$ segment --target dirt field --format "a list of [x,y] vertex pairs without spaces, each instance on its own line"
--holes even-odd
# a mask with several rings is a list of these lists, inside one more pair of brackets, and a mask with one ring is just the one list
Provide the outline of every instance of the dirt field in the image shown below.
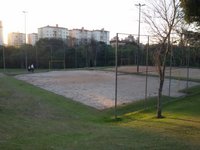
[[1,72],[0,75],[0,77],[3,77],[4,76]]
[[[186,78],[187,78],[187,68],[182,68],[172,67],[171,72],[171,76],[175,77]],[[119,66],[118,69],[119,72],[130,73],[136,73],[137,71],[137,67],[135,66]],[[200,79],[200,69],[189,68],[189,78],[192,79]],[[156,75],[158,74],[156,70],[156,67],[154,66],[148,66],[148,73],[151,74]],[[145,75],[146,71],[146,66],[139,66],[139,71],[140,73],[144,73]],[[166,76],[169,76],[170,70],[170,69],[168,66],[166,69]],[[110,70],[114,71],[116,69],[114,68],[110,68],[106,70]]]
[[[53,92],[60,95],[67,97],[98,109],[103,109],[114,106],[115,76],[115,72],[97,71],[75,70],[77,71],[53,71],[45,73],[37,73],[21,75],[16,76],[17,79],[23,80],[42,88]],[[145,97],[145,76],[127,75],[118,75],[118,104],[127,103],[141,99]],[[177,91],[186,87],[186,81],[172,80],[171,85],[171,96],[182,96],[183,94]],[[158,77],[148,77],[148,96],[154,96],[157,94],[158,84]],[[168,95],[169,80],[166,79],[165,82],[163,94]],[[199,83],[189,82],[189,86],[193,86]]]

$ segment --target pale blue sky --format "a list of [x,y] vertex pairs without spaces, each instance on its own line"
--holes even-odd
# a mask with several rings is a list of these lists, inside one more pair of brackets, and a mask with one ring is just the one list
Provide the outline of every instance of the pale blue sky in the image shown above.
[[[138,7],[135,6],[135,4],[140,3],[144,3],[145,0],[1,0],[0,19],[3,23],[5,37],[4,42],[7,42],[7,37],[6,37],[9,32],[24,32],[25,30],[24,15],[21,11],[27,11],[26,18],[26,23],[27,33],[37,32],[37,28],[49,25],[55,26],[57,24],[62,27],[67,27],[68,29],[79,28],[83,27],[88,30],[99,29],[103,28],[106,30],[110,31],[110,39],[118,32],[133,33],[137,34],[138,30]],[[141,23],[141,34],[146,33],[143,26],[143,23]]]

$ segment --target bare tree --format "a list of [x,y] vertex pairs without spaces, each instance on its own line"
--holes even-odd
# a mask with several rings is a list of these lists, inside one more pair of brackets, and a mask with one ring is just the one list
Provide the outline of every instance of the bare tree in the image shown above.
[[159,87],[158,91],[157,108],[157,118],[162,118],[162,111],[161,100],[164,82],[165,75],[166,63],[167,57],[170,52],[170,39],[171,35],[180,21],[179,0],[149,0],[148,8],[147,9],[144,13],[146,23],[147,23],[150,28],[150,30],[149,30],[153,36],[159,47],[157,49],[155,53],[155,62],[159,76]]

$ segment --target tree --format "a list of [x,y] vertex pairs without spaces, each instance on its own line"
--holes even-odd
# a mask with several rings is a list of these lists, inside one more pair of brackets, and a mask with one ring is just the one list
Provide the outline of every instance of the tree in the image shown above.
[[54,61],[52,60],[61,61],[65,61],[65,48],[67,48],[67,46],[65,42],[63,40],[59,39],[51,39],[43,38],[45,39],[40,39],[36,44],[37,52],[37,56],[38,66],[43,68],[47,68],[49,65],[49,61]]
[[166,63],[168,55],[170,51],[170,40],[171,34],[177,25],[180,20],[180,16],[179,7],[180,5],[179,0],[158,0],[160,1],[155,0],[151,0],[146,12],[144,12],[146,22],[150,28],[150,30],[156,42],[158,42],[158,46],[154,54],[155,60],[156,65],[159,76],[158,101],[157,99],[157,118],[162,118],[162,111],[161,100],[163,87],[164,83],[165,75]]
[[200,25],[200,1],[198,0],[180,0],[181,2],[181,6],[183,9],[184,14],[185,14],[184,16],[185,20],[189,23],[197,22],[198,25]]

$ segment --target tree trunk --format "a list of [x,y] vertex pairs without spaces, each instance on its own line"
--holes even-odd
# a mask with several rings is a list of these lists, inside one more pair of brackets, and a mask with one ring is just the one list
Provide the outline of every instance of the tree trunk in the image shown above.
[[164,81],[164,79],[160,79],[159,89],[158,90],[158,94],[157,107],[157,118],[163,118],[162,113],[162,105],[161,100],[162,96],[162,92]]

